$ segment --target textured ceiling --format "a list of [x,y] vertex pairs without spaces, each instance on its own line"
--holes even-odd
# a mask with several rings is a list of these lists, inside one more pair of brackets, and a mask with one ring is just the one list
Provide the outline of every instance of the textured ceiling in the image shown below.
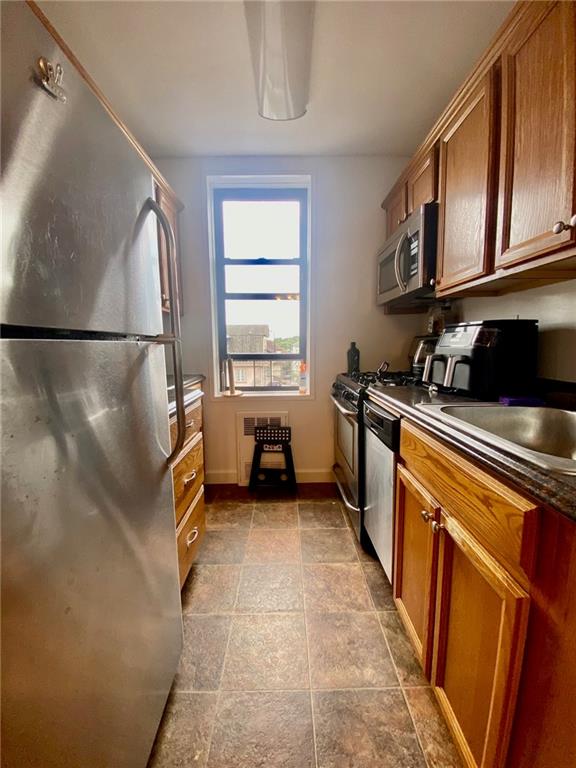
[[495,33],[512,6],[512,2],[334,2],[327,0],[317,4],[313,44],[309,111],[302,119],[281,124],[258,117],[242,2],[40,2],[41,7],[151,156],[271,154],[370,154],[411,155]]

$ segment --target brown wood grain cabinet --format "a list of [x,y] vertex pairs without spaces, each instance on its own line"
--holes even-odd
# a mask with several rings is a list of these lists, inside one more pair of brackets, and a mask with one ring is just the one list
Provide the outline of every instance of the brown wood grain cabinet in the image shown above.
[[406,182],[407,196],[407,214],[409,215],[419,208],[423,204],[435,201],[437,198],[437,155],[436,148],[434,147],[422,157],[418,159],[414,166],[409,170]]
[[540,510],[531,502],[408,421],[402,421],[400,454],[403,465],[398,466],[396,503],[394,597],[398,610],[465,763],[468,768],[501,768],[505,766],[520,677],[530,601],[528,573],[532,573],[534,546]]
[[443,513],[435,526],[439,547],[432,678],[433,689],[466,765],[475,768],[490,768],[504,765],[513,715],[526,632],[529,596],[502,567],[455,518]]
[[[203,496],[204,488],[204,452],[202,408],[202,400],[197,400],[186,407],[185,413],[186,423],[186,431],[184,445],[172,466],[172,471],[175,505],[174,509],[180,578],[182,587],[200,548],[206,527]],[[177,428],[175,415],[170,421],[171,445],[175,444]]]
[[497,153],[496,132],[496,72],[491,70],[454,115],[442,135],[440,143],[439,217],[437,267],[437,286],[439,291],[488,274],[492,267],[494,225],[495,221],[495,200],[494,188]]
[[403,183],[394,188],[387,198],[384,204],[386,213],[386,227],[387,237],[390,237],[399,226],[405,221],[407,214],[407,206],[406,185]]
[[437,550],[437,537],[433,536],[429,521],[439,519],[440,509],[439,505],[420,483],[402,466],[398,466],[396,487],[397,501],[396,508],[395,541],[394,598],[396,606],[414,646],[418,658],[426,673],[430,674],[435,591],[434,573],[436,568]]
[[[575,154],[576,132],[576,4],[571,1],[549,4],[535,3],[534,11],[517,30],[502,54],[502,127],[496,267],[505,267],[528,261],[549,253],[562,250],[576,243],[576,222],[570,227],[570,220],[576,213],[576,177]],[[553,232],[554,225],[559,223],[560,232]]]
[[437,197],[437,173],[438,161],[436,148],[433,147],[421,156],[416,157],[411,163],[409,168],[389,193],[382,206],[386,213],[387,237],[391,236],[394,232],[406,219],[412,213],[425,203],[435,201]]
[[576,3],[572,0],[523,0],[517,2],[492,42],[437,121],[384,202],[389,234],[396,226],[402,190],[406,190],[406,213],[410,212],[429,190],[427,178],[418,178],[417,170],[439,143],[438,194],[440,205],[437,276],[437,296],[494,295],[575,278],[576,270]]
[[[181,205],[175,197],[170,195],[158,185],[155,185],[156,200],[168,218],[174,234],[176,249],[177,268],[176,272],[177,294],[175,299],[178,303],[179,312],[182,316],[183,311],[181,287],[179,230],[178,225],[178,216]],[[163,229],[159,224],[158,229],[158,243],[160,270],[161,296],[161,304],[163,312],[169,313],[172,299],[170,285],[167,247]]]

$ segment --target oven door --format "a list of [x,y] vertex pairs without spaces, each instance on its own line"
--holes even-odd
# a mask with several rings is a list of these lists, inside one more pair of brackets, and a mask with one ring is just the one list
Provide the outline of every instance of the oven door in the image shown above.
[[331,396],[335,409],[335,426],[334,430],[335,452],[335,462],[333,466],[333,471],[343,502],[346,507],[357,537],[360,538],[360,521],[359,488],[360,473],[359,466],[359,443],[358,420],[357,412],[337,397]]

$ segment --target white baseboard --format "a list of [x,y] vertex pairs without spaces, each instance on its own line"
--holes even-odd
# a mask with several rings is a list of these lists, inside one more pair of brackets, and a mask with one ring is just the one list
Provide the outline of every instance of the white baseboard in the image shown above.
[[[307,469],[303,470],[296,470],[297,482],[306,483],[319,483],[334,482],[334,477],[331,469]],[[235,469],[233,470],[224,470],[206,471],[205,476],[205,482],[208,484],[224,484],[237,483],[237,473]]]

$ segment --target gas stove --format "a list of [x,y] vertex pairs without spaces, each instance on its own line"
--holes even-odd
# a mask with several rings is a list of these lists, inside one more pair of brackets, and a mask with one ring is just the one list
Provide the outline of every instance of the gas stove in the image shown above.
[[413,374],[409,371],[390,371],[380,372],[369,371],[365,372],[354,372],[350,374],[339,373],[333,385],[335,389],[347,389],[354,393],[359,393],[372,385],[377,384],[384,386],[404,386],[417,384],[421,383],[421,379]]

